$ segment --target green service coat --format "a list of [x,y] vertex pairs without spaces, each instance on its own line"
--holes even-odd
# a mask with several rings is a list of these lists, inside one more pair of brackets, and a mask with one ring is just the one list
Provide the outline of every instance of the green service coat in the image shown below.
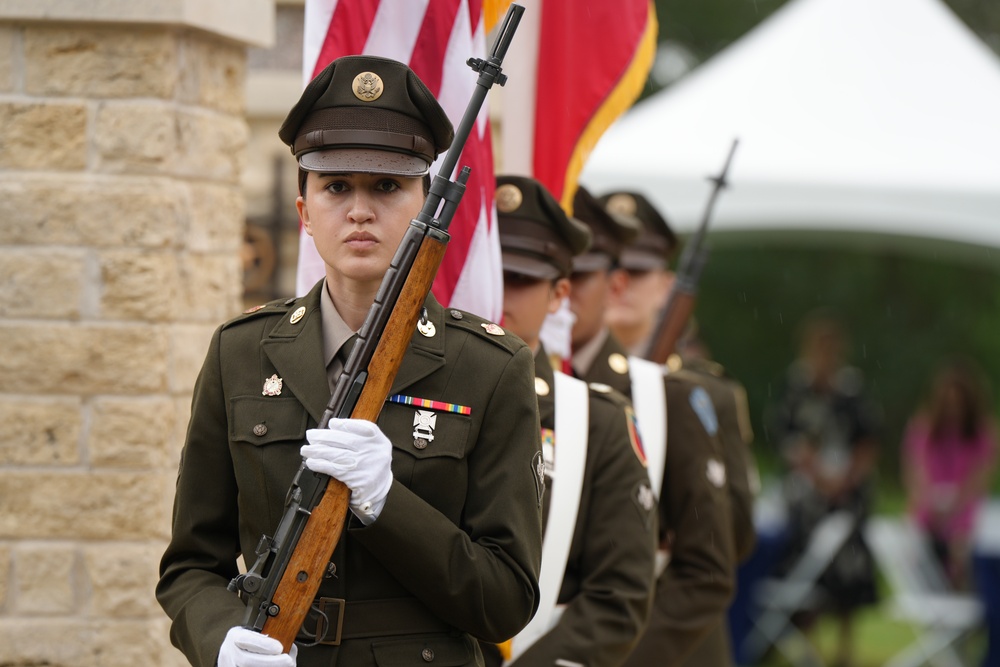
[[733,525],[733,541],[737,562],[742,562],[751,555],[756,545],[756,533],[753,516],[754,492],[756,467],[750,445],[752,441],[744,389],[739,382],[727,376],[723,367],[716,362],[694,359],[683,359],[681,367],[672,371],[673,375],[690,377],[693,381],[705,387],[711,398],[719,418],[719,435],[723,444]]
[[[446,626],[444,631],[416,634],[404,627],[383,636],[344,640],[341,646],[300,647],[298,666],[331,665],[369,666],[426,665],[428,655],[439,665],[481,665],[483,660],[474,636],[499,642],[519,632],[536,608],[541,539],[540,441],[531,352],[515,335],[488,333],[481,318],[455,310],[445,310],[430,296],[424,306],[436,332],[429,338],[415,332],[390,393],[471,407],[468,416],[438,409],[433,441],[422,450],[414,444],[414,406],[386,402],[377,423],[394,445],[392,468],[394,479],[381,515],[367,528],[352,517],[334,553],[335,576],[324,580],[319,595],[357,601],[406,599]],[[157,598],[172,621],[171,640],[197,667],[212,667],[227,629],[244,621],[244,604],[225,587],[237,573],[237,557],[243,553],[251,565],[260,536],[272,533],[280,520],[289,483],[300,465],[305,429],[316,426],[331,395],[324,363],[320,309],[321,281],[306,297],[271,304],[227,323],[216,330],[194,392],[191,418],[177,482],[172,538],[161,562]],[[279,396],[262,396],[263,383],[274,374],[284,381]],[[304,306],[302,320],[290,316]]]
[[[667,421],[667,450],[659,508],[661,541],[669,546],[670,562],[657,580],[652,612],[647,628],[625,664],[631,667],[671,667],[681,664],[723,620],[734,591],[736,566],[729,495],[724,479],[720,485],[717,470],[724,465],[723,447],[716,428],[712,433],[692,404],[692,395],[700,386],[689,379],[668,374],[665,378]],[[613,355],[628,356],[626,351],[610,333],[585,379],[610,385],[623,393],[632,394],[628,372]],[[722,645],[705,665],[726,665],[732,662],[727,645]]]
[[[580,504],[566,570],[557,602],[566,606],[557,624],[511,664],[516,667],[552,667],[558,660],[595,667],[613,667],[622,663],[645,628],[652,599],[657,538],[655,502],[641,450],[629,430],[634,431],[629,403],[622,394],[600,384],[590,390],[588,446]],[[555,425],[555,378],[543,349],[535,357],[539,411],[542,428],[553,429]],[[558,480],[558,451],[565,445],[555,433],[556,476]],[[550,521],[547,492],[544,503],[546,526]]]

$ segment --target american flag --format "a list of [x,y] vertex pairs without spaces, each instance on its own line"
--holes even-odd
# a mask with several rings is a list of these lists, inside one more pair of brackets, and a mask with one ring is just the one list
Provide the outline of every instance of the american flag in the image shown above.
[[[305,0],[304,77],[307,82],[337,57],[356,54],[378,55],[407,63],[430,89],[457,127],[471,97],[478,76],[465,64],[469,56],[486,57],[486,35],[496,20],[493,2],[481,0]],[[455,173],[465,164],[472,168],[466,191],[449,228],[451,239],[432,291],[443,305],[464,309],[496,321],[502,313],[502,272],[493,195],[495,187],[492,150],[487,110],[484,106],[459,160]],[[305,294],[324,274],[324,267],[310,236],[301,232],[296,293]]]

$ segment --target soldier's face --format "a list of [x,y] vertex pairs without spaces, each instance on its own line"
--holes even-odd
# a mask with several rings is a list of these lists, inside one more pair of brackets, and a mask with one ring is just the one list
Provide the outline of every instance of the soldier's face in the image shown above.
[[325,262],[328,282],[334,289],[343,284],[376,285],[380,282],[411,219],[419,213],[424,201],[424,195],[421,178],[358,173],[346,174],[330,174],[308,173],[305,195],[298,198],[296,204],[303,227],[314,239],[319,254]]
[[674,273],[665,270],[633,271],[616,269],[612,278],[608,304],[605,318],[606,322],[613,330],[617,327],[645,327],[655,322],[657,315],[664,306],[673,282]]
[[523,275],[504,271],[504,282],[503,326],[524,340],[533,351],[537,351],[541,329],[547,314],[556,312],[562,300],[569,291],[569,279],[562,278],[555,281],[531,278]]
[[603,318],[607,303],[609,287],[609,272],[604,270],[572,274],[571,278],[570,307],[576,318],[572,331],[572,344],[574,351],[592,339],[603,329]]

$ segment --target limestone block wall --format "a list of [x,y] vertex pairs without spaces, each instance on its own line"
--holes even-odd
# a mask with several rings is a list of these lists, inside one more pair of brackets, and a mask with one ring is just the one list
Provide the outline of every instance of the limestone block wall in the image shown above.
[[[129,3],[130,21],[122,22],[95,9],[115,4],[94,2],[96,20],[59,19],[60,6],[78,13],[83,0],[11,4],[12,13],[0,8],[0,666],[132,667],[187,664],[168,642],[168,621],[154,600],[158,561],[167,540],[176,468],[189,410],[190,393],[214,326],[241,310],[243,198],[239,183],[247,139],[244,105],[246,42],[177,20],[137,20],[143,4],[161,13],[172,1]],[[244,6],[265,13],[268,4],[256,0]],[[43,5],[45,16],[31,17],[31,7]],[[205,0],[199,5],[228,4],[223,0]]]

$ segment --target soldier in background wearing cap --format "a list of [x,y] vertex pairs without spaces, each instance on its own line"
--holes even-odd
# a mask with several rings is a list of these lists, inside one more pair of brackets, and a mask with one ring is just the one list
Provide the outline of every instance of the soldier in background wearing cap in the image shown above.
[[[659,539],[669,554],[669,562],[657,578],[653,608],[647,629],[624,664],[636,667],[680,665],[719,623],[732,597],[735,574],[730,512],[717,418],[707,392],[689,379],[659,374],[664,386],[666,421],[666,453],[659,504]],[[580,282],[592,287],[586,300],[571,293],[572,310],[579,318],[573,332],[574,370],[584,379],[602,381],[636,398],[627,351],[602,321],[595,327],[591,319],[596,300],[603,319],[615,282],[625,278],[615,270],[625,247],[638,236],[636,220],[610,215],[598,200],[581,188],[574,199],[574,216],[595,230],[604,230],[605,238],[616,240],[598,251],[605,257],[583,257],[581,262],[574,262],[573,291]]]
[[[427,88],[406,65],[382,58],[353,56],[336,60],[310,83],[278,133],[298,158],[301,173],[298,215],[326,264],[326,277],[305,296],[258,306],[216,330],[194,392],[191,419],[177,483],[172,537],[161,563],[157,598],[172,620],[171,641],[197,666],[421,665],[437,660],[450,665],[483,665],[477,637],[500,642],[520,631],[537,607],[541,540],[542,462],[531,349],[495,325],[460,310],[446,310],[430,295],[377,425],[361,420],[331,420],[329,429],[315,429],[339,376],[353,333],[360,328],[404,231],[423,206],[430,163],[453,141],[451,124]],[[280,642],[243,628],[244,603],[226,589],[240,554],[252,555],[262,534],[271,534],[281,518],[286,491],[304,456],[307,467],[342,481],[351,490],[349,518],[316,601],[334,622],[320,623],[316,614],[304,623],[299,645],[284,655]]]
[[[621,664],[644,628],[651,602],[656,541],[655,499],[649,484],[642,450],[635,431],[632,409],[624,396],[604,385],[591,385],[588,398],[587,386],[552,369],[539,336],[546,315],[555,311],[570,289],[569,277],[573,257],[589,247],[591,235],[586,226],[568,217],[548,191],[534,178],[498,175],[496,197],[504,274],[504,325],[522,338],[535,352],[535,387],[538,399],[547,475],[551,478],[544,501],[545,537],[542,572],[548,572],[547,558],[569,545],[562,581],[541,582],[543,593],[548,585],[557,586],[561,614],[538,630],[539,636],[525,651],[519,642],[532,640],[521,636],[513,640],[516,667],[549,667],[554,664],[612,667]],[[575,526],[559,525],[573,509],[562,504],[571,501],[577,508]],[[582,484],[579,494],[564,500],[559,495],[563,488],[572,489]],[[555,388],[568,382],[580,385],[576,393]],[[568,459],[585,451],[585,465],[575,465]],[[583,480],[569,478],[578,469]],[[580,431],[573,434],[573,429],[581,419]]]
[[[668,222],[643,195],[631,192],[617,192],[600,198],[608,212],[617,217],[627,219],[641,226],[641,234],[623,250],[607,313],[607,321],[614,335],[635,355],[643,355],[657,326],[659,313],[665,305],[674,281],[674,274],[668,268],[668,263],[679,247],[679,242]],[[696,353],[698,343],[692,321],[683,342],[689,345],[690,355],[673,354],[667,364],[671,377],[685,379],[706,389],[717,414],[717,434],[722,446],[725,468],[725,485],[729,495],[735,565],[749,556],[756,542],[753,520],[753,488],[756,484],[756,470],[749,447],[752,440],[745,391],[739,383],[726,377],[722,366]],[[721,620],[707,639],[701,642],[684,663],[690,665],[722,665],[732,663],[725,615],[720,613]]]

